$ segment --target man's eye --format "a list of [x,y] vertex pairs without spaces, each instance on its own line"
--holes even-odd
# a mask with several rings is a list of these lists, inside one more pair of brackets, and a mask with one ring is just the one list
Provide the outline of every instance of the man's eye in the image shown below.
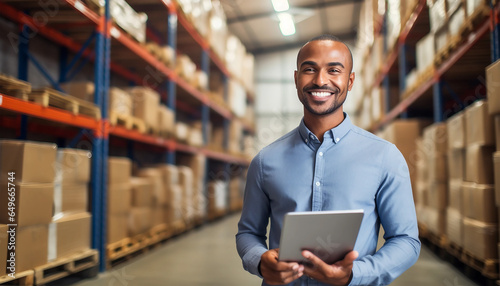
[[304,72],[314,72],[314,69],[312,68],[306,68],[305,67]]
[[333,69],[329,71],[332,73],[338,73],[341,71],[338,69]]

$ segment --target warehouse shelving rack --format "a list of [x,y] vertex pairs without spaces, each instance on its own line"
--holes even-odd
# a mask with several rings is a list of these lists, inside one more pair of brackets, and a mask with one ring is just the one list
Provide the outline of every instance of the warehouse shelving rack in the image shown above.
[[[434,122],[440,122],[444,120],[445,112],[443,88],[446,88],[451,97],[458,103],[462,110],[465,106],[457,96],[443,78],[456,67],[458,63],[466,57],[468,52],[472,51],[476,48],[484,48],[486,42],[490,47],[487,51],[491,53],[490,63],[499,59],[500,51],[500,26],[499,17],[500,3],[494,4],[490,1],[490,15],[482,20],[467,36],[450,54],[448,58],[431,70],[426,80],[413,90],[408,90],[405,84],[408,66],[406,54],[407,46],[407,40],[413,37],[415,33],[419,33],[421,21],[427,21],[426,0],[419,0],[407,22],[402,24],[402,28],[395,46],[391,49],[384,45],[386,57],[383,65],[380,69],[373,84],[372,88],[382,85],[385,89],[385,111],[381,118],[371,126],[370,130],[375,131],[379,130],[398,117],[404,118],[408,117],[407,111],[418,103],[426,107],[433,106]],[[392,107],[390,103],[394,101],[393,95],[390,94],[390,78],[399,81],[399,94],[406,94],[400,101]],[[386,38],[383,20],[381,26],[375,28],[376,32],[383,33]],[[484,39],[489,32],[491,40]]]
[[[204,154],[207,158],[223,162],[228,170],[231,164],[245,166],[249,163],[247,159],[220,151],[215,151],[202,147],[194,147],[179,143],[172,139],[165,139],[116,126],[110,126],[107,113],[108,108],[107,95],[109,89],[111,72],[137,85],[145,85],[144,76],[113,61],[113,53],[112,48],[120,45],[133,54],[140,61],[161,73],[162,81],[166,80],[167,96],[162,96],[162,100],[170,108],[196,113],[189,105],[176,98],[176,87],[179,86],[190,99],[201,103],[201,115],[205,145],[207,141],[207,126],[211,111],[223,118],[224,134],[224,150],[227,150],[228,130],[229,122],[235,118],[230,111],[210,100],[205,93],[199,91],[177,75],[174,71],[157,60],[143,47],[112,23],[109,12],[109,0],[102,15],[94,11],[79,0],[65,0],[61,7],[42,7],[45,9],[55,8],[59,11],[64,7],[64,12],[80,20],[74,26],[84,26],[92,30],[89,37],[82,42],[78,41],[76,36],[68,35],[46,25],[23,11],[28,8],[41,11],[41,7],[25,7],[13,1],[0,2],[0,15],[22,26],[19,40],[19,78],[27,80],[28,60],[32,60],[53,86],[58,89],[58,82],[70,79],[88,60],[94,63],[95,102],[101,109],[102,119],[97,119],[31,103],[6,95],[0,94],[0,108],[21,115],[21,120],[0,120],[1,125],[22,129],[20,133],[25,135],[27,131],[39,131],[50,134],[73,136],[72,142],[77,142],[82,136],[91,134],[93,155],[91,177],[92,247],[100,251],[100,269],[104,272],[106,265],[106,219],[107,159],[109,152],[109,136],[114,136],[159,147],[167,152],[165,163],[175,163],[175,151],[191,154]],[[201,61],[202,70],[209,74],[211,62],[223,75],[225,97],[227,101],[227,79],[231,76],[224,64],[210,48],[208,41],[201,36],[187,20],[174,2],[166,0],[158,0],[158,5],[162,5],[168,13],[168,31],[167,36],[169,45],[176,50],[177,22],[187,31],[192,39],[202,48]],[[28,49],[29,37],[23,37],[23,33],[30,33],[44,37],[76,55],[67,66],[64,56],[60,66],[60,76],[59,81],[51,78],[30,54]],[[27,124],[27,116],[44,119],[49,121],[80,128],[80,132],[59,131],[55,128],[36,123]],[[244,126],[245,132],[254,133],[253,127]],[[78,60],[82,61],[79,66],[75,67]],[[254,101],[250,95],[248,101]]]

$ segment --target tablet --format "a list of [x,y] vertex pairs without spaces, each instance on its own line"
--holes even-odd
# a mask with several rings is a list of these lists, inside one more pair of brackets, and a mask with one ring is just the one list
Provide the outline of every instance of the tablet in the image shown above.
[[332,264],[344,258],[347,253],[353,250],[363,217],[363,210],[332,211],[300,212],[293,212],[285,214],[280,240],[279,261],[306,263],[305,259],[300,252],[307,249],[327,263]]

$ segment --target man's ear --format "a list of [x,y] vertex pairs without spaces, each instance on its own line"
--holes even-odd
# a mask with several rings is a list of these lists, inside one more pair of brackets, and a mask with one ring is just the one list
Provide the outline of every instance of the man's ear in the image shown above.
[[351,74],[349,76],[348,87],[348,91],[351,91],[355,78],[355,72],[351,72]]

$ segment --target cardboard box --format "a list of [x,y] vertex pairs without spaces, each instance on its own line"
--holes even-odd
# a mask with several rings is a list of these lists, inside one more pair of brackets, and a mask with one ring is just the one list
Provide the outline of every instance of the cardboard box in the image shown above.
[[496,205],[499,206],[500,206],[500,152],[495,152],[493,157],[494,163],[494,177],[495,193]]
[[491,259],[497,259],[498,257],[497,247],[498,239],[498,224],[489,224],[468,218],[464,218],[464,249],[472,254],[475,258],[480,260]]
[[[460,30],[464,23],[466,18],[466,13],[464,5],[463,6],[457,7],[456,11],[453,12],[449,18],[448,26],[449,28],[450,36],[452,37],[459,36]],[[462,1],[455,1],[456,5],[460,5]]]
[[128,237],[128,213],[123,213],[119,214],[109,214],[107,217],[107,244],[115,243],[123,239]]
[[147,14],[142,12],[138,13],[124,0],[115,0],[110,2],[110,12],[111,16],[116,24],[139,42],[144,44],[146,40],[146,23],[148,18]]
[[469,106],[465,110],[466,134],[466,146],[476,145],[480,145],[495,146],[495,140],[493,118],[488,111],[488,102],[485,100],[480,100]]
[[465,131],[465,112],[459,112],[454,115],[447,120],[446,124],[447,128],[447,133],[446,131],[447,136],[448,148],[451,149],[463,149],[466,147],[465,140],[466,136]]
[[160,105],[158,109],[159,113],[158,117],[159,121],[158,126],[159,126],[159,130],[166,135],[170,135],[174,134],[175,130],[175,115],[173,111],[169,108],[163,105]]
[[29,141],[11,140],[0,140],[0,174],[2,174],[2,180],[7,179],[8,174],[12,172],[15,183],[53,183],[55,176],[55,167],[57,147],[55,144],[43,143]]
[[159,206],[165,206],[167,202],[167,196],[165,188],[164,180],[162,171],[158,168],[144,168],[139,170],[137,174],[140,177],[149,179],[152,185],[152,198],[153,200],[152,205]]
[[156,206],[152,208],[152,224],[151,222],[152,227],[165,223],[165,207],[163,206]]
[[440,153],[432,155],[432,152],[430,152],[428,167],[429,168],[428,177],[429,184],[438,183],[443,183],[448,181],[448,163],[446,154],[440,154]]
[[178,166],[179,174],[179,183],[182,188],[183,193],[182,194],[183,197],[182,202],[182,206],[183,218],[186,220],[191,220],[194,215],[193,197],[194,191],[194,187],[193,183],[194,181],[192,169],[188,167],[184,166]]
[[95,86],[93,82],[89,81],[71,81],[73,82],[69,82],[61,83],[59,84],[65,93],[78,98],[89,102],[94,103]]
[[493,155],[495,147],[487,146],[474,145],[472,146],[468,146],[466,150],[466,166],[465,181],[472,182],[480,184],[494,184],[493,159]]
[[50,262],[85,250],[90,249],[91,237],[91,214],[86,212],[77,213],[55,217],[52,223],[49,224],[48,245],[48,261]]
[[146,87],[134,87],[126,90],[131,94],[133,101],[133,115],[138,118],[142,119],[145,123],[147,128],[151,128],[152,130],[157,131],[158,129],[158,108],[160,104],[160,95],[155,91],[150,88]]
[[437,155],[438,154],[445,154],[448,148],[448,144],[447,125],[443,123],[435,123],[431,125],[424,128],[423,133],[423,138],[424,142],[423,143],[427,150],[432,153]]
[[429,6],[429,15],[430,25],[431,31],[436,31],[442,27],[447,21],[446,1],[444,0],[436,0],[430,5]]
[[[16,239],[15,244],[15,272],[17,273],[47,264],[48,252],[48,224],[43,225],[36,225],[18,228],[15,231],[15,235]],[[9,249],[7,256],[7,274],[13,272],[8,267],[12,265],[9,261],[11,253]]]
[[121,157],[109,157],[108,162],[108,184],[120,184],[125,183],[130,181],[132,169],[132,163],[129,158]]
[[128,218],[128,235],[133,236],[143,234],[148,231],[152,226],[152,210],[148,207],[133,207],[130,211]]
[[0,225],[0,277],[6,275],[6,270],[7,250],[8,236],[7,232],[8,230],[8,226],[6,225]]
[[494,186],[490,185],[470,184],[463,184],[463,203],[464,211],[463,213],[465,217],[487,223],[497,223],[498,217],[497,208],[495,202],[495,197]]
[[144,178],[132,177],[131,180],[132,191],[131,189],[132,197],[132,207],[136,208],[137,207],[149,207],[153,206],[154,194],[153,196],[154,188],[154,182],[149,178]]
[[463,181],[465,178],[465,149],[450,149],[448,152],[447,160],[448,164],[447,166],[448,174],[448,178],[451,179],[459,180]]
[[170,225],[183,219],[183,215],[182,211],[183,205],[183,188],[179,185],[169,185],[169,194],[170,198],[169,203],[167,206],[165,214],[166,218],[166,222]]
[[[12,191],[9,190],[8,182],[2,182],[0,185],[2,191],[0,193],[0,223],[5,224],[16,224],[20,227],[41,224],[47,224],[51,222],[54,203],[54,184],[48,183],[44,184],[26,183],[20,183],[10,187]],[[9,202],[13,203],[14,212],[12,214],[9,206]],[[9,220],[12,218],[16,219],[13,221]],[[12,217],[9,215],[11,214],[15,215]],[[15,201],[11,201],[13,197]],[[15,195],[12,197],[8,195]]]
[[177,121],[175,124],[175,135],[178,140],[182,142],[187,142],[189,134],[189,129],[190,129],[189,125],[183,122],[181,122]]
[[68,185],[54,184],[54,216],[60,213],[79,212],[85,212],[88,210],[89,190],[88,186],[85,182],[85,184],[78,184]]
[[427,207],[425,210],[426,214],[426,218],[427,226],[430,232],[438,236],[444,235],[447,229],[446,226],[446,209],[444,210],[437,210],[430,207]]
[[479,7],[483,4],[484,4],[485,0],[466,0],[467,16],[469,16],[473,14],[476,10]]
[[429,206],[437,210],[443,211],[447,209],[448,203],[448,187],[447,182],[445,183],[437,183],[437,182],[429,185]]
[[493,115],[500,114],[500,60],[497,60],[496,62],[489,65],[486,69],[486,86],[487,90],[488,108],[490,114]]
[[450,179],[449,183],[448,184],[448,208],[450,208],[458,211],[463,214],[463,194],[462,192],[463,184],[471,184],[469,183],[464,183],[463,181],[455,179]]
[[496,150],[499,151],[500,151],[500,115],[495,115],[497,116],[494,116],[495,125],[496,143]]
[[90,179],[91,158],[92,156],[91,152],[85,150],[77,149],[63,148],[59,148],[57,152],[57,160],[56,167],[55,182],[65,184],[75,184],[88,183]]
[[463,247],[463,217],[461,213],[456,209],[448,208],[446,218],[446,234],[450,242],[454,243],[456,246]]
[[211,219],[218,217],[226,213],[228,207],[227,203],[228,189],[228,184],[225,182],[220,180],[216,180],[208,183],[208,218]]
[[114,113],[127,116],[132,116],[133,112],[133,107],[132,98],[130,94],[126,91],[122,89],[115,87],[110,87],[109,92],[109,109],[110,113]]
[[130,183],[125,183],[121,184],[113,184],[108,186],[108,195],[107,199],[108,203],[108,207],[107,211],[109,215],[121,214],[128,213],[132,205],[132,187]]

